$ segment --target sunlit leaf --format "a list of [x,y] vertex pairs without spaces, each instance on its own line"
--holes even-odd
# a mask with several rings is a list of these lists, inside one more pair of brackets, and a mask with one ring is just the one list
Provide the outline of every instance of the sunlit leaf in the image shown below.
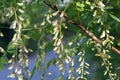
[[85,10],[84,9],[85,5],[82,3],[78,2],[77,3],[76,2],[77,10],[81,12]]
[[110,14],[111,18],[112,18],[117,21],[120,22],[120,18],[119,18],[114,15]]

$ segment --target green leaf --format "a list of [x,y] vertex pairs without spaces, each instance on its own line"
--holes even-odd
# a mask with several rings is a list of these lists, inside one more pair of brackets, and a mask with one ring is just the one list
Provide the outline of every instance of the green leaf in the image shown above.
[[103,9],[112,9],[115,8],[111,6],[107,6]]
[[10,53],[14,54],[15,52],[16,54],[16,45],[15,47],[14,42],[10,42],[8,46],[7,52]]
[[76,6],[79,7],[83,8],[85,5],[82,3],[78,2],[77,1]]
[[0,59],[2,64],[7,64],[8,62],[8,58],[6,56],[2,56],[4,57],[0,57],[2,58]]
[[36,40],[40,38],[40,36],[37,36],[42,34],[40,33],[39,29],[37,29],[32,31],[27,35],[31,38],[31,39]]
[[84,9],[85,5],[83,3],[77,2],[76,4],[77,10],[81,12],[85,10]]
[[45,52],[48,52],[53,49],[53,41],[49,42],[48,42],[45,47]]
[[54,66],[56,63],[56,59],[54,57],[53,59],[48,61],[47,64],[47,68],[49,68],[49,66],[53,63]]
[[34,67],[31,74],[30,79],[31,80],[32,80],[32,78],[35,72],[36,68],[36,66],[34,66]]
[[56,58],[54,58],[53,60],[52,58],[53,65],[56,65]]
[[65,80],[63,76],[59,76],[56,80]]
[[0,70],[4,70],[4,66],[0,61]]
[[112,18],[117,21],[120,22],[120,19],[114,15],[110,14],[111,18]]
[[51,60],[47,62],[47,66],[45,67],[49,68],[50,64],[51,66],[52,60]]

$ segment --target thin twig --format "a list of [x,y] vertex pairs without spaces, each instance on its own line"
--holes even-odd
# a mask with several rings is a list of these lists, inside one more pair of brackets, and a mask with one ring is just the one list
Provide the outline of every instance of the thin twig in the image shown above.
[[[65,15],[62,16],[66,19],[66,21],[69,23],[75,25],[75,26],[80,28],[85,34],[86,32],[86,35],[90,37],[92,40],[101,44],[103,43],[94,35],[94,34],[89,31],[83,26],[79,23],[76,22],[69,18]],[[51,5],[53,4],[48,3],[45,1],[43,1],[45,4],[55,11],[59,11],[58,15],[59,14],[60,15],[63,13],[61,12],[60,12],[57,7],[56,5]],[[116,48],[115,48],[113,45],[111,49],[116,53],[120,55],[120,50]]]

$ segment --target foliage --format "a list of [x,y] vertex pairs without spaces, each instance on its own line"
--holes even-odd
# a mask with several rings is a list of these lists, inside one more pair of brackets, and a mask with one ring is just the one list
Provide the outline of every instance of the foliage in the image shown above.
[[[41,80],[45,80],[45,70],[52,64],[59,67],[59,69],[61,72],[61,76],[56,80],[61,80],[64,75],[65,71],[64,66],[66,63],[68,66],[68,70],[69,76],[65,79],[72,80],[92,80],[94,79],[103,80],[107,79],[112,80],[120,80],[120,63],[119,65],[120,60],[119,55],[120,57],[120,37],[119,39],[120,33],[120,15],[119,17],[120,9],[120,0],[52,0],[54,1],[48,0],[11,0],[0,0],[0,12],[1,16],[0,21],[2,23],[10,23],[10,27],[7,28],[11,29],[15,31],[14,35],[12,39],[7,46],[5,43],[5,40],[3,40],[4,34],[2,30],[6,26],[0,26],[0,48],[0,52],[4,53],[0,58],[0,70],[4,68],[4,64],[10,63],[11,65],[8,70],[13,70],[8,77],[13,78],[17,77],[20,80],[24,80],[31,79],[34,75],[35,70],[40,70],[44,72],[41,77]],[[32,54],[36,53],[37,57],[36,60],[36,64],[32,72],[29,71],[28,66],[28,55]],[[45,65],[44,61],[46,54],[49,50],[54,50],[57,55],[56,57],[49,61]],[[7,59],[11,55],[13,56]],[[78,59],[76,61],[75,57]],[[1,46],[2,45],[6,47]]]

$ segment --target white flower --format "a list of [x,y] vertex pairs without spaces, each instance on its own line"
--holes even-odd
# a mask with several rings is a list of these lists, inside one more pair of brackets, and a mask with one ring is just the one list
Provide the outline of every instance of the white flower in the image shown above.
[[104,11],[105,4],[104,6],[103,2],[99,1],[98,5],[102,12],[103,11]]

